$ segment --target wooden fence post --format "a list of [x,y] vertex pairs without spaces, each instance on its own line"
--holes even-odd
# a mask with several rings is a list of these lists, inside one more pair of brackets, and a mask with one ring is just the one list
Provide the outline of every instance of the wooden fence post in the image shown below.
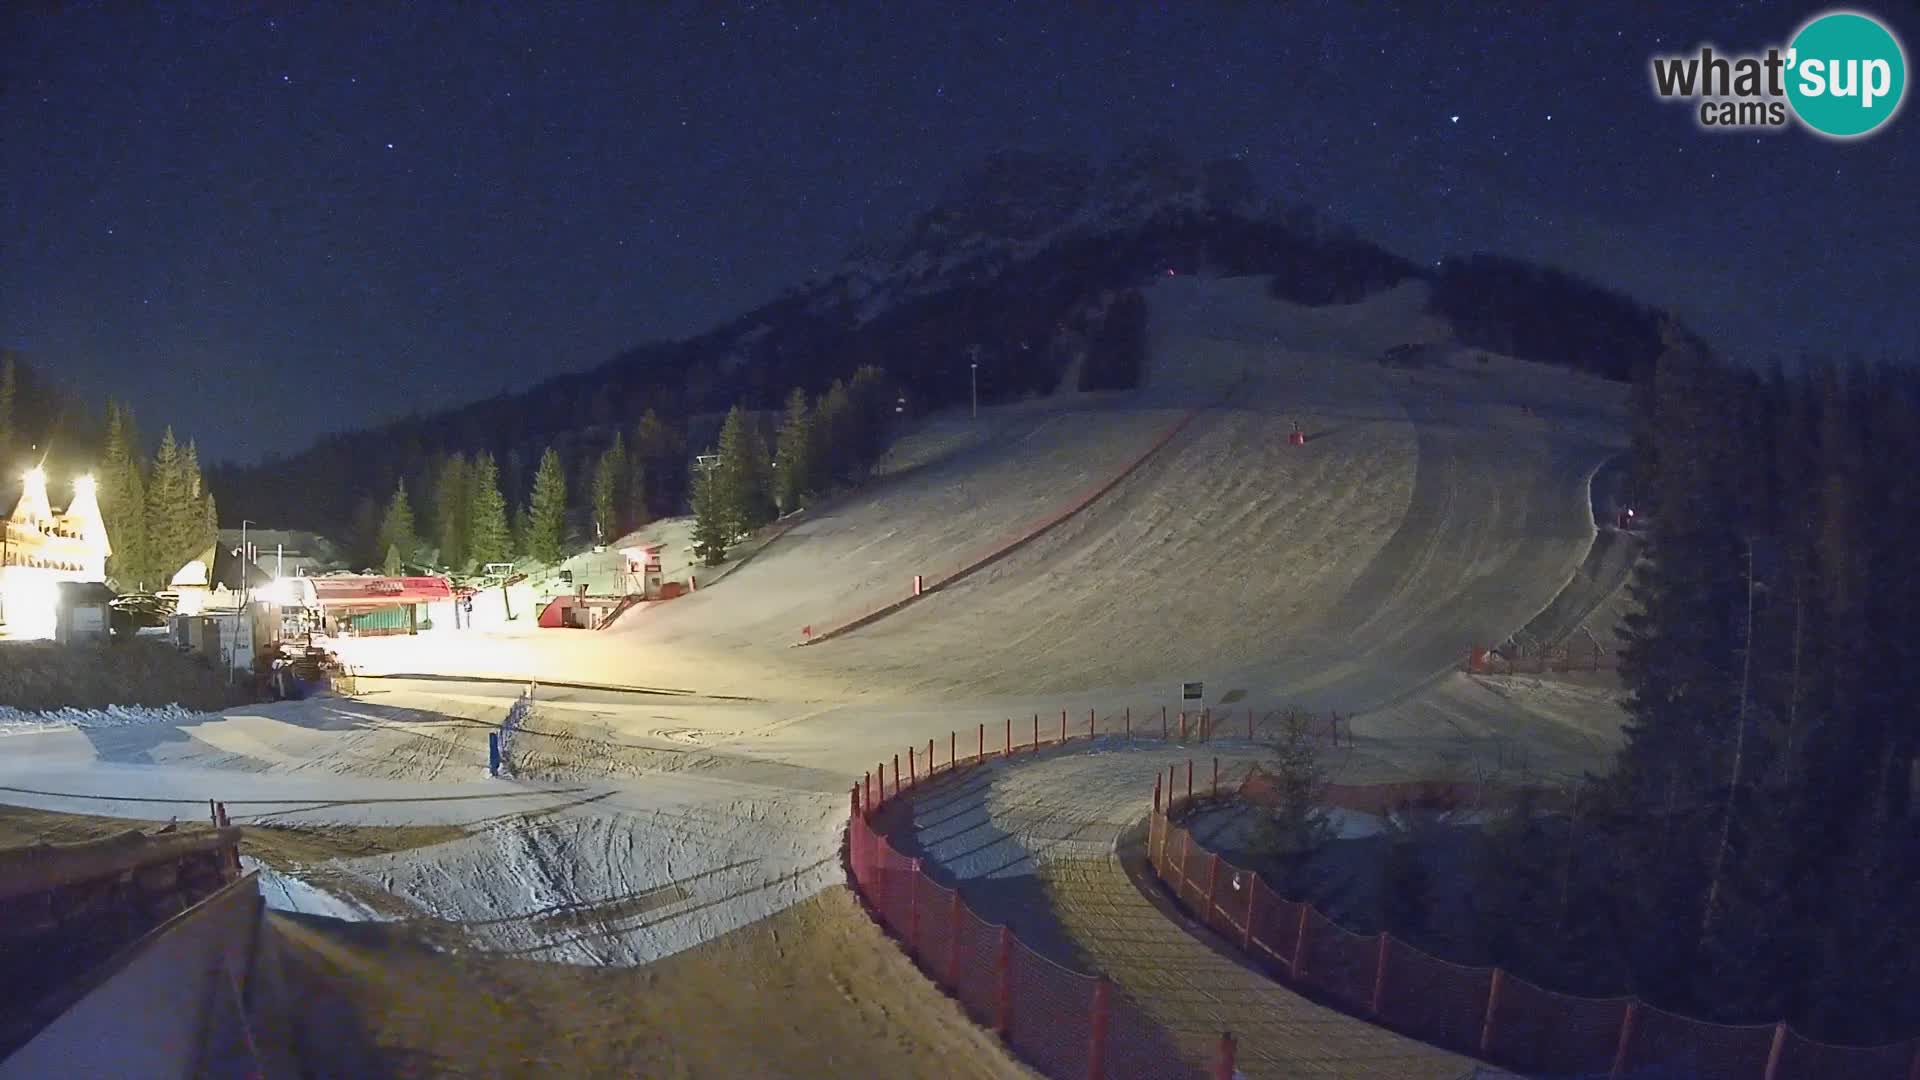
[[895,754],[893,762],[894,768],[894,795],[897,799],[901,790],[901,773],[898,753]]
[[1096,738],[1096,709],[1089,708],[1089,740]]
[[934,739],[930,738],[927,756],[927,778],[930,780],[935,772],[936,744]]
[[1191,800],[1193,793],[1193,774],[1194,772],[1193,761],[1190,757],[1187,763],[1186,792],[1188,799]]
[[1130,704],[1124,708],[1124,728],[1126,740],[1130,742],[1131,738],[1131,727]]
[[1219,873],[1220,857],[1216,851],[1210,854],[1208,877],[1205,902],[1205,910],[1202,914],[1202,925],[1210,923],[1216,908],[1216,901]]
[[863,779],[865,789],[863,807],[867,816],[871,815],[873,808],[873,771],[867,770]]
[[1638,1017],[1639,1003],[1637,998],[1629,1001],[1624,1014],[1616,1054],[1610,1073],[1611,1080],[1621,1080],[1625,1072],[1629,1052]]
[[1484,1058],[1492,1052],[1492,1047],[1497,1034],[1496,1020],[1504,978],[1503,969],[1495,967],[1492,974],[1479,1044],[1480,1055]]
[[1223,1032],[1220,1038],[1214,1075],[1215,1080],[1235,1080],[1236,1043],[1230,1032]]
[[1375,980],[1373,986],[1370,1007],[1370,1015],[1377,1020],[1381,1014],[1385,985],[1390,936],[1384,929],[1378,936],[1378,943]]
[[958,760],[957,757],[957,732],[950,729],[950,741],[949,772],[957,769]]
[[1788,1030],[1786,1022],[1782,1020],[1777,1023],[1770,1047],[1762,1080],[1776,1080]]
[[886,764],[884,760],[878,764],[878,790],[880,802],[884,802],[887,798],[886,787]]
[[984,722],[980,722],[978,726],[977,737],[977,745],[976,762],[984,762]]
[[908,752],[908,774],[909,778],[908,785],[910,787],[916,786],[918,782],[918,776],[917,769],[915,765],[915,748],[910,746]]
[[1216,755],[1212,761],[1212,796],[1217,799],[1219,795],[1219,759]]
[[860,788],[857,783],[852,786],[850,794],[850,819],[856,819],[861,816],[860,797]]
[[1005,737],[1005,741],[1003,751],[1003,758],[1010,757],[1012,748],[1011,737],[1011,720],[1009,716],[1006,720]]
[[1061,731],[1060,742],[1063,746],[1068,740],[1068,710],[1063,707],[1061,715]]
[[1307,938],[1311,905],[1303,901],[1301,905],[1294,951],[1291,964],[1292,976],[1296,982],[1302,981],[1303,975],[1305,945]]
[[1167,739],[1169,734],[1168,721],[1168,712],[1167,707],[1163,704],[1162,711],[1162,736],[1163,740]]
[[1186,711],[1182,710],[1179,715],[1180,727],[1180,739],[1183,744],[1188,741],[1188,724]]
[[1254,929],[1257,907],[1257,900],[1263,885],[1260,876],[1256,873],[1249,873],[1247,887],[1249,892],[1243,934],[1242,948],[1251,955],[1254,942]]
[[1032,750],[1037,752],[1040,746],[1040,742],[1038,732],[1038,713],[1033,714],[1032,729]]
[[1110,983],[1102,976],[1095,979],[1092,995],[1087,1077],[1091,1080],[1103,1080],[1105,1075],[1104,1058],[1109,1016]]

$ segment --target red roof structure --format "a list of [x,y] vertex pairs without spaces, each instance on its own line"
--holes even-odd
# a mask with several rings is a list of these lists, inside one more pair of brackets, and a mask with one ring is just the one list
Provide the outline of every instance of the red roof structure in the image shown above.
[[392,606],[447,601],[454,597],[448,579],[437,577],[399,577],[338,575],[303,579],[311,586],[317,607],[323,608]]

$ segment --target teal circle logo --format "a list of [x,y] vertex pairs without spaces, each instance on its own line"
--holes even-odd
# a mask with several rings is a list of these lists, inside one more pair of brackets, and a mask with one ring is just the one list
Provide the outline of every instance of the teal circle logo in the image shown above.
[[1812,130],[1837,139],[1862,136],[1882,126],[1898,111],[1905,89],[1906,64],[1902,48],[1890,30],[1871,17],[1852,12],[1834,12],[1817,17],[1803,27],[1789,45],[1787,95],[1794,112]]

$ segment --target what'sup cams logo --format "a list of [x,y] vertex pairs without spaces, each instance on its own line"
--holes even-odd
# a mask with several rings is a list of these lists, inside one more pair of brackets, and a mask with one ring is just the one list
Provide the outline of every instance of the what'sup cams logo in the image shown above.
[[1814,18],[1801,27],[1787,45],[1770,47],[1762,54],[1727,55],[1703,45],[1697,54],[1651,58],[1653,88],[1660,98],[1697,101],[1696,119],[1701,127],[1714,130],[1785,127],[1794,119],[1816,134],[1835,139],[1859,138],[1880,129],[1897,114],[1905,92],[1907,68],[1903,47],[1888,27],[1874,18],[1851,11],[1832,11]]

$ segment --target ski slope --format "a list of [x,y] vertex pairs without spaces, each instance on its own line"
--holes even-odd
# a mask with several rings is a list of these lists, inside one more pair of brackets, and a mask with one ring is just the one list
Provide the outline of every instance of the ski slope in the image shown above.
[[[836,860],[849,783],[902,748],[1030,712],[1165,704],[1182,681],[1205,680],[1208,704],[1332,707],[1354,717],[1356,780],[1401,775],[1496,746],[1558,771],[1598,764],[1619,720],[1607,693],[1469,678],[1453,670],[1471,645],[1500,642],[1552,607],[1554,621],[1583,614],[1566,594],[1594,545],[1588,478],[1625,444],[1624,387],[1448,346],[1448,328],[1425,313],[1424,287],[1409,284],[1353,305],[1310,309],[1269,299],[1260,280],[1173,278],[1150,288],[1151,371],[1137,391],[1072,395],[932,419],[900,442],[868,488],[810,513],[799,525],[709,588],[631,612],[608,631],[457,631],[343,643],[361,678],[361,699],[292,703],[115,725],[25,718],[0,755],[0,800],[145,818],[202,813],[207,797],[227,800],[236,822],[458,823],[462,840],[330,867],[402,898],[465,942],[530,956],[586,963],[645,963],[749,922],[841,880]],[[906,592],[913,574],[939,575],[1028,526],[1130,461],[1192,408],[1205,407],[1182,432],[1106,495],[990,567],[843,638],[795,649],[803,628]],[[529,681],[540,684],[513,780],[485,776],[486,737]],[[1381,351],[1409,341],[1433,345],[1420,368],[1381,366]],[[1308,442],[1287,444],[1296,421]]]

